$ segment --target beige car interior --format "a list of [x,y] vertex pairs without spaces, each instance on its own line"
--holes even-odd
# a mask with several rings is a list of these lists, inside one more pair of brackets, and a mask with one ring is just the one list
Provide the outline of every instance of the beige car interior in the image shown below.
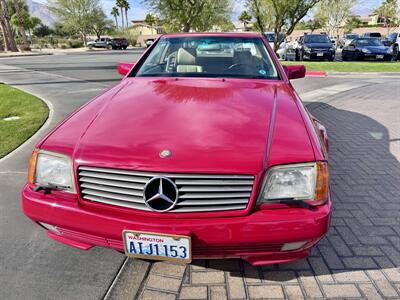
[[188,51],[183,48],[179,48],[177,55],[177,72],[181,73],[190,72],[203,72],[203,70],[202,66],[198,65],[196,65],[196,57]]

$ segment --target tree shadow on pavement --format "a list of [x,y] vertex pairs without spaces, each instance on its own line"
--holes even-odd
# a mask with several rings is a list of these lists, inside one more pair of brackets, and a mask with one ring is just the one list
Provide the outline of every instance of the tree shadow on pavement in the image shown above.
[[395,268],[400,267],[400,163],[390,151],[389,145],[391,141],[387,128],[372,118],[355,112],[339,109],[325,103],[314,102],[307,105],[308,110],[326,126],[328,132],[330,148],[329,160],[334,207],[331,229],[328,234],[313,250],[309,258],[294,262],[272,266],[254,267],[240,260],[193,261],[192,271],[206,267],[231,272],[231,275],[269,282],[287,282],[300,277],[318,276],[320,281],[332,281],[333,277],[339,281],[353,280],[357,276],[356,280],[370,281],[367,273],[358,271],[381,270],[390,278],[400,281],[400,272]]

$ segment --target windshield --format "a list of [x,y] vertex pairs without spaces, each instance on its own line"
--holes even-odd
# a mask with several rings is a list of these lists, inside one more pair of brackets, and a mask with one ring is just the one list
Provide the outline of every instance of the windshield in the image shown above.
[[371,37],[375,37],[380,38],[381,36],[381,34],[379,33],[368,33],[367,35]]
[[346,39],[354,39],[360,37],[356,34],[347,34],[346,37]]
[[261,38],[239,37],[202,36],[200,37],[164,37],[160,39],[150,53],[139,67],[138,72],[129,76],[146,77],[220,77],[274,79],[278,79],[278,73],[264,44]]
[[322,34],[320,35],[306,35],[304,38],[304,42],[307,43],[331,43],[329,39],[326,35],[322,35]]
[[356,42],[358,46],[383,46],[382,42],[380,40],[376,39],[358,39]]

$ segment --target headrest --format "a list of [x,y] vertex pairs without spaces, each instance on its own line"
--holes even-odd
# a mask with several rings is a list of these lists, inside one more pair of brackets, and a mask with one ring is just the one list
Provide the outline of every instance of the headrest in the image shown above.
[[251,59],[252,55],[250,50],[244,50],[242,51],[235,51],[234,54],[234,59],[237,60],[242,60],[242,62],[247,62]]
[[194,55],[193,55],[189,52],[186,50],[182,48],[181,47],[178,51],[177,58],[177,64],[180,65],[194,65],[196,60]]

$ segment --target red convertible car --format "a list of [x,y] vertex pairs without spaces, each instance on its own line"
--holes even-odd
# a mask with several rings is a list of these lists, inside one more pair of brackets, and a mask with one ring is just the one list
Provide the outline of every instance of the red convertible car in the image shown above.
[[136,64],[121,63],[118,68],[125,77],[119,84],[91,101],[70,116],[38,143],[29,163],[29,179],[22,192],[23,212],[47,231],[48,236],[59,242],[86,250],[96,246],[110,247],[133,257],[184,262],[199,258],[241,258],[254,265],[288,262],[306,257],[312,247],[326,234],[329,227],[332,207],[327,160],[327,135],[324,127],[308,113],[289,80],[305,76],[305,68],[301,66],[282,67],[263,36],[259,34],[171,34],[160,37],[142,56]]

